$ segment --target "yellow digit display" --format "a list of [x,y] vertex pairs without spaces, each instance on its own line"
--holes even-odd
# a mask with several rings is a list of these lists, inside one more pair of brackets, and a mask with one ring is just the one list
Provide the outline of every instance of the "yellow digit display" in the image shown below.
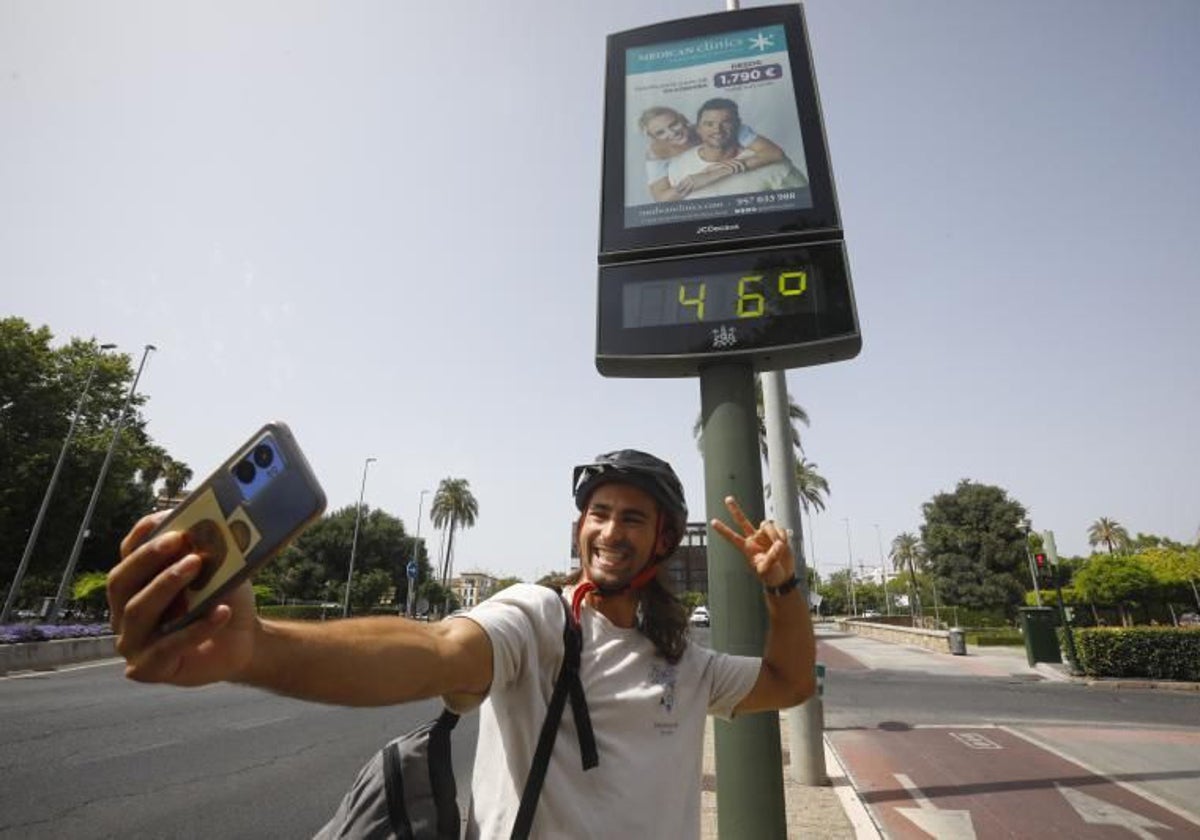
[[807,288],[807,271],[792,271],[790,272],[780,272],[778,279],[778,285],[779,293],[783,296],[795,296],[803,294]]
[[761,275],[740,277],[738,284],[737,307],[737,318],[761,317],[765,311],[765,298],[761,293],[748,291],[747,287],[753,283],[759,283],[763,280]]
[[704,321],[704,306],[706,294],[706,283],[699,283],[698,296],[693,298],[687,297],[687,288],[686,283],[679,283],[678,296],[679,303],[684,306],[696,306],[696,317],[697,321]]

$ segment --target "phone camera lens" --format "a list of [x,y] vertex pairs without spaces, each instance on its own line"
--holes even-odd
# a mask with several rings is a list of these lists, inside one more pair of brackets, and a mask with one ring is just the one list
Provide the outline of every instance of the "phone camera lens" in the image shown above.
[[264,443],[259,445],[254,449],[253,456],[254,462],[258,467],[263,468],[270,466],[274,459],[274,450],[268,445]]
[[241,460],[234,468],[233,472],[238,481],[244,484],[250,484],[254,479],[257,470],[254,464],[247,460]]

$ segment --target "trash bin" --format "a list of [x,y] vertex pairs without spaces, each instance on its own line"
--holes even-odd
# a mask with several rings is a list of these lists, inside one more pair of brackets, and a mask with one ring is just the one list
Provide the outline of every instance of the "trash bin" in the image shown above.
[[1025,607],[1019,609],[1021,625],[1027,656],[1028,664],[1032,666],[1039,662],[1062,663],[1062,658],[1057,635],[1058,617],[1056,611],[1048,607]]
[[954,627],[949,629],[949,646],[951,654],[956,655],[966,655],[967,651],[966,649],[965,630],[959,627]]

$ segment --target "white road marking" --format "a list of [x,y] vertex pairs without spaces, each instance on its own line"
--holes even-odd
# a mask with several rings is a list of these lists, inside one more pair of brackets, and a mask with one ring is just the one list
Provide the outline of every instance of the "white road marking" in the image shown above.
[[906,817],[921,829],[938,840],[975,840],[976,835],[973,828],[970,811],[940,809],[927,799],[906,774],[895,773],[894,777],[903,786],[919,807],[915,808],[896,807],[897,812]]
[[143,745],[128,746],[99,753],[89,753],[84,756],[66,758],[65,763],[72,766],[80,766],[116,758],[122,758],[184,743],[177,739]]
[[279,716],[268,718],[262,718],[223,724],[221,728],[239,731],[243,731],[289,720],[296,716],[290,715]]
[[1157,840],[1156,835],[1147,830],[1153,828],[1170,830],[1170,827],[1151,819],[1075,789],[1055,783],[1055,786],[1073,808],[1086,823],[1097,825],[1112,825],[1124,828],[1143,840]]
[[1004,747],[982,734],[977,732],[949,732],[950,736],[969,748],[975,750],[1000,750]]

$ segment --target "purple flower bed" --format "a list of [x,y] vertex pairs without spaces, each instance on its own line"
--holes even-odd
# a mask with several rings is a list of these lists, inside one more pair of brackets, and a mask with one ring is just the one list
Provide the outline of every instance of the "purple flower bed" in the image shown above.
[[16,624],[0,625],[0,644],[8,644],[111,635],[112,631],[108,624],[65,624],[61,625],[20,623]]

